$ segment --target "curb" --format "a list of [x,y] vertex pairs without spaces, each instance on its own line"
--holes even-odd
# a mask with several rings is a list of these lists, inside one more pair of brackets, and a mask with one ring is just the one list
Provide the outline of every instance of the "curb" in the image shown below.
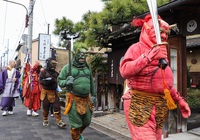
[[105,126],[107,125],[98,122],[92,119],[92,121],[90,125],[90,127],[99,131],[109,136],[118,140],[129,140],[131,139],[130,135],[127,135],[123,133],[122,132],[115,129],[110,128],[109,125]]

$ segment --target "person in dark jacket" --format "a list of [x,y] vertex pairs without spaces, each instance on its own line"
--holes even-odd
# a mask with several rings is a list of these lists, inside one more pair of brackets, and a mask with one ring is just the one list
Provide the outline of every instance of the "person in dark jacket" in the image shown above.
[[50,105],[51,103],[53,106],[54,114],[56,118],[57,125],[61,128],[65,127],[67,125],[61,119],[61,111],[59,97],[57,90],[56,92],[57,84],[57,79],[58,75],[59,75],[57,71],[55,71],[57,62],[56,61],[56,60],[52,58],[48,58],[47,60],[46,58],[46,68],[42,71],[40,73],[39,77],[40,83],[42,87],[41,96],[41,100],[43,103],[43,126],[47,127],[49,126],[48,117],[48,116]]

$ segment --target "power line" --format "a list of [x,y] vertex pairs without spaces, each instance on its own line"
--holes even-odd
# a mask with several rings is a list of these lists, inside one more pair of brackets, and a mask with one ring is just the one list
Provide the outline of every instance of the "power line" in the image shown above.
[[16,38],[16,42],[15,46],[17,46],[13,48],[14,50],[12,51],[14,51],[11,56],[11,59],[14,59],[16,52],[15,51],[17,48],[19,44],[23,34],[24,34],[26,27],[25,29],[24,24],[22,24],[21,32],[19,33],[18,38],[17,40]]
[[46,17],[44,11],[42,0],[40,0],[40,3],[41,5],[44,18],[46,24],[48,24],[46,20]]
[[37,18],[33,18],[37,21],[38,24],[45,33],[46,31],[43,26],[42,26]]
[[[18,44],[17,44],[21,39],[22,34],[21,36],[20,34],[23,28],[23,34],[25,30],[25,29],[24,23],[25,25],[25,20],[27,20],[27,17],[23,22],[22,26],[23,24],[24,27],[21,28],[21,31],[20,31],[16,41],[16,45],[15,43],[16,47],[13,47],[14,50],[12,51],[14,51],[12,55],[11,54],[11,58],[13,58],[15,54],[15,49],[17,48]],[[3,1],[11,3],[19,5],[24,7],[26,11],[26,12],[28,16],[28,8],[27,10],[26,6],[23,5],[23,4],[12,1],[7,0],[3,0]],[[5,37],[6,27],[7,23],[6,25],[7,20],[6,22],[7,14],[7,3],[6,4],[6,11],[4,23],[5,28],[4,26],[4,32],[3,37]],[[7,47],[11,48],[8,46],[7,46]],[[10,55],[9,56],[10,58]]]
[[7,14],[7,2],[6,5],[5,13],[4,22],[4,27],[5,25],[3,33],[3,39],[2,44],[4,44],[5,37],[4,39],[5,35],[6,26]]

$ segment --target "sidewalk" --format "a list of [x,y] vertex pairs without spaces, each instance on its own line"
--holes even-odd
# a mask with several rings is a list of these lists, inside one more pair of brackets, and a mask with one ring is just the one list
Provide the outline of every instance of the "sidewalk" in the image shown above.
[[112,133],[115,133],[123,136],[125,138],[122,140],[129,140],[131,139],[128,129],[124,115],[120,113],[112,113],[114,114],[110,114],[94,117],[92,118],[92,122],[90,126],[90,127],[94,128],[94,129],[98,127],[102,127],[108,130],[108,132],[112,131]]
[[[125,117],[123,113],[114,113],[112,114],[102,115],[95,117],[92,118],[92,122],[91,127],[95,128],[94,129],[98,126],[100,127],[104,127],[104,128],[109,131],[107,132],[111,131],[120,135],[124,136],[124,139],[122,140],[130,140],[131,138],[128,129],[125,119]],[[200,140],[200,127],[198,128],[196,128],[183,133],[171,134],[169,134],[168,138],[163,138],[163,140]],[[196,121],[194,120],[188,120],[191,121]],[[200,120],[199,117],[198,119]]]

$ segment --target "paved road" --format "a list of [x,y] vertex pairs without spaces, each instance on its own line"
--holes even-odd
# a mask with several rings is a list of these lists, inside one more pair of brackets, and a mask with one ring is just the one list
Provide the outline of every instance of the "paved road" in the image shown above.
[[[20,99],[16,99],[16,105],[14,108],[14,114],[12,115],[2,116],[0,113],[0,140],[71,140],[71,137],[69,131],[70,129],[68,124],[65,129],[61,129],[56,125],[55,118],[49,116],[50,127],[44,127],[43,128],[42,121],[41,109],[38,113],[41,115],[37,117],[27,116],[26,114],[26,110],[27,108],[22,104]],[[115,140],[115,139],[108,136],[95,129],[89,127],[84,131],[83,135],[85,139],[86,140]],[[68,119],[66,116],[62,115],[62,119],[63,121],[68,123]]]

